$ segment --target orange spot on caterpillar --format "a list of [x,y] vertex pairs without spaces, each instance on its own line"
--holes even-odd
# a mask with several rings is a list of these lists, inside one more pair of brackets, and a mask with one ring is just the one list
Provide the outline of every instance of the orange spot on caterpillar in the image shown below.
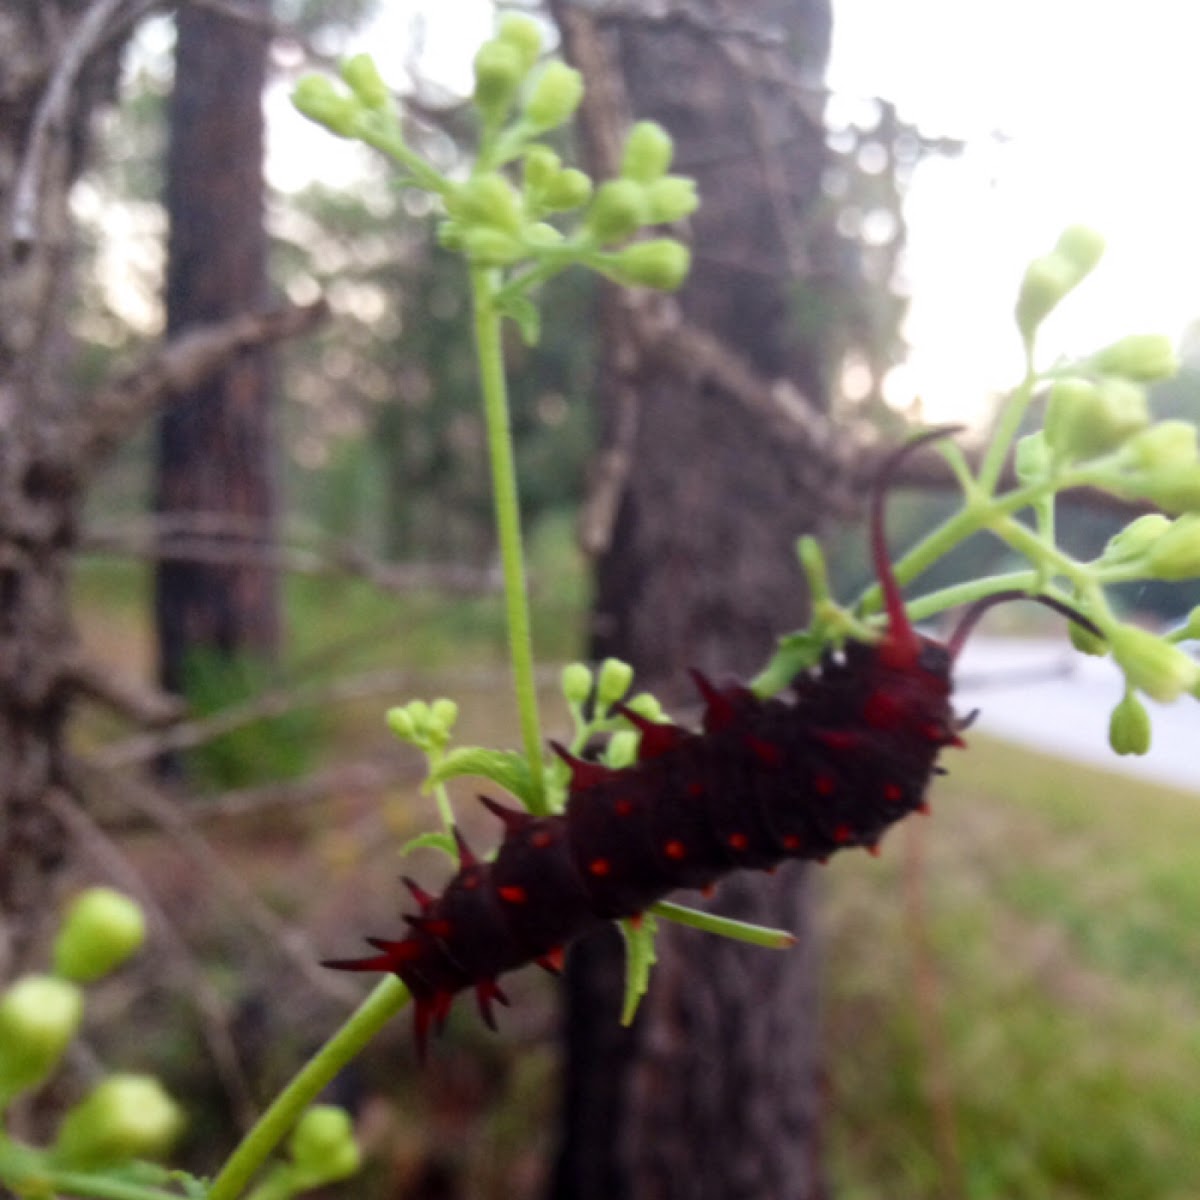
[[453,926],[449,920],[442,918],[427,919],[429,918],[406,915],[404,919],[411,927],[419,932],[434,938],[443,939],[447,938],[452,934]]
[[863,706],[862,715],[864,722],[873,728],[884,730],[893,730],[901,723],[903,716],[903,707],[890,695],[884,691],[877,691],[869,695]]
[[859,747],[861,743],[861,739],[859,735],[851,731],[841,730],[828,730],[820,732],[816,735],[818,741],[832,751],[843,753],[849,752]]
[[565,949],[561,945],[551,949],[536,959],[536,963],[544,969],[553,974],[560,974],[565,960]]
[[884,785],[883,792],[884,799],[889,802],[896,803],[903,799],[903,790],[900,786],[893,782],[889,782]]
[[671,840],[666,843],[664,847],[664,852],[667,857],[677,861],[684,859],[688,853],[683,843],[677,840]]
[[701,891],[702,896],[706,898],[710,898],[716,893],[717,887],[716,883],[709,883],[702,888]]
[[554,843],[554,836],[550,830],[543,829],[535,832],[530,838],[530,844],[536,848],[542,849],[548,847]]
[[693,798],[700,798],[704,793],[704,785],[697,781],[693,781],[687,785],[686,791],[688,795]]
[[798,835],[792,834],[783,836],[782,844],[786,851],[793,852],[799,850],[802,845],[802,840]]
[[881,851],[879,843],[872,843],[865,847],[868,853],[873,857],[879,858]]
[[751,734],[746,734],[743,739],[743,743],[764,766],[775,768],[781,766],[783,759],[783,750],[776,744]]
[[822,796],[830,796],[836,791],[836,781],[833,776],[825,772],[820,772],[814,777],[813,786],[817,793]]
[[525,889],[518,885],[506,885],[498,888],[497,893],[501,899],[510,904],[522,904],[526,902],[528,897]]
[[848,844],[854,839],[854,832],[850,826],[843,824],[836,827],[833,833],[834,840],[840,844]]
[[616,800],[613,807],[616,814],[620,816],[627,816],[631,814],[634,808],[633,801],[626,797],[621,797]]
[[588,869],[591,874],[597,877],[605,877],[611,872],[611,863],[606,858],[598,858],[591,861],[588,865]]
[[736,832],[728,836],[728,844],[734,849],[739,851],[747,849],[748,844],[748,838],[744,833]]

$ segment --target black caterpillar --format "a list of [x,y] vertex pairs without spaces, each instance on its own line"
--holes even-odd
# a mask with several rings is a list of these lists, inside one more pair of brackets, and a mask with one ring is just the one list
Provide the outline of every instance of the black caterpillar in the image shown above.
[[[616,708],[641,731],[638,762],[618,771],[574,757],[555,745],[572,770],[568,806],[562,815],[536,817],[480,797],[503,824],[503,840],[492,863],[479,861],[456,833],[462,866],[438,898],[405,879],[422,911],[405,917],[411,931],[401,940],[367,939],[379,954],[325,964],[343,970],[395,973],[413,996],[417,1045],[422,1054],[431,1024],[442,1025],[457,991],[474,986],[482,1018],[494,1029],[493,1001],[507,1003],[496,977],[533,961],[557,970],[565,945],[610,919],[635,916],[676,888],[707,888],[732,870],[770,868],[788,858],[823,860],[839,849],[861,845],[873,851],[886,828],[925,805],[925,794],[942,748],[960,744],[964,726],[950,707],[952,665],[967,632],[985,608],[1013,593],[990,597],[970,610],[946,645],[916,633],[908,618],[884,545],[882,499],[892,468],[916,445],[949,431],[939,430],[911,442],[887,462],[875,487],[871,515],[872,551],[887,613],[887,629],[876,642],[853,641],[792,682],[792,699],[760,699],[742,685],[717,688],[696,671],[692,673],[705,705],[701,732],[648,721],[625,707]],[[1057,601],[1031,596],[1065,612]]]

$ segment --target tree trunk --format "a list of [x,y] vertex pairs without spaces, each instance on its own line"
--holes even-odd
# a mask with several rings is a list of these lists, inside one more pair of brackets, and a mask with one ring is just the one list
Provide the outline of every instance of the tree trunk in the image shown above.
[[70,291],[71,227],[67,196],[90,145],[90,117],[112,97],[121,39],[105,40],[99,19],[88,29],[86,2],[27,2],[8,5],[0,17],[0,309],[0,915],[0,975],[22,965],[40,914],[46,912],[53,871],[65,853],[66,833],[44,802],[51,790],[65,786],[64,732],[75,649],[67,592],[68,555],[74,540],[80,484],[75,456],[78,414],[64,385],[65,303]]
[[[618,64],[633,115],[660,120],[676,138],[676,170],[696,176],[703,205],[691,224],[695,269],[679,299],[682,324],[711,350],[712,364],[671,349],[677,317],[664,318],[655,305],[610,294],[604,307],[605,405],[612,528],[588,531],[598,557],[592,652],[630,660],[642,682],[678,703],[677,682],[688,665],[719,677],[760,667],[778,635],[802,623],[806,600],[793,549],[797,535],[823,529],[842,484],[818,453],[801,454],[733,395],[726,381],[749,372],[766,381],[787,380],[817,412],[827,409],[823,321],[805,322],[799,309],[821,304],[823,243],[817,223],[825,149],[818,87],[831,34],[828,2],[769,0],[724,5],[691,0],[659,18],[634,3],[606,19],[603,33],[572,4],[558,5],[569,53],[586,68],[592,105],[610,89],[596,72],[599,53]],[[819,1139],[818,1013],[809,870],[794,864],[773,876],[743,875],[723,882],[713,907],[737,917],[792,930],[800,941],[788,954],[752,949],[686,930],[665,927],[651,988],[632,1035],[615,1026],[622,969],[616,942],[583,943],[569,967],[567,1099],[555,1197],[704,1200],[811,1200],[825,1195]],[[614,139],[594,110],[586,115],[591,167],[611,174]]]
[[[168,211],[167,329],[171,337],[201,323],[217,321],[262,308],[267,292],[267,241],[263,221],[263,89],[269,38],[263,30],[198,6],[181,8],[177,18],[176,78],[171,104],[166,199]],[[174,524],[199,519],[234,536],[269,542],[275,507],[269,353],[261,348],[243,354],[177,403],[160,419],[156,506],[168,537]],[[184,691],[187,657],[200,647],[227,657],[246,652],[269,659],[276,651],[279,633],[277,573],[267,565],[162,561],[157,568],[155,601],[162,685],[172,692]],[[270,0],[248,0],[248,6],[269,15]]]

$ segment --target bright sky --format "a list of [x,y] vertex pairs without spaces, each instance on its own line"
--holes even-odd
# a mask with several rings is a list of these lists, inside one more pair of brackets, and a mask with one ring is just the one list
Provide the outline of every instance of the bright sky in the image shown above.
[[1045,325],[1044,349],[1050,354],[1084,351],[1128,332],[1151,331],[1178,337],[1200,314],[1200,179],[1195,128],[1200,108],[1200,4],[1176,0],[971,0],[835,0],[835,47],[828,80],[834,91],[890,97],[909,121],[969,141],[967,153],[959,160],[928,162],[917,170],[908,202],[911,360],[894,382],[898,401],[920,391],[929,420],[959,414],[978,397],[1009,382],[1018,370],[1019,353],[1010,315],[1020,274],[1029,258],[1050,248],[1063,226],[1083,220],[1106,235],[1110,248],[1099,270]]
[[[1083,220],[1106,234],[1110,249],[1100,269],[1045,327],[1045,353],[1082,352],[1130,331],[1154,331],[1177,337],[1200,315],[1200,167],[1194,147],[1200,103],[1200,3],[1186,0],[926,0],[834,0],[835,40],[828,84],[850,100],[881,95],[929,133],[956,135],[969,143],[962,158],[924,162],[915,174],[908,202],[909,244],[907,271],[914,293],[906,334],[912,346],[910,362],[895,374],[888,395],[902,405],[919,393],[927,420],[970,416],[983,398],[1012,381],[1020,361],[1010,313],[1021,271],[1030,258],[1049,249],[1063,226]],[[423,30],[425,59],[451,87],[469,88],[469,59],[492,26],[489,0],[459,0],[426,8]],[[388,4],[364,46],[377,56],[387,76],[399,83],[406,24],[417,3]]]

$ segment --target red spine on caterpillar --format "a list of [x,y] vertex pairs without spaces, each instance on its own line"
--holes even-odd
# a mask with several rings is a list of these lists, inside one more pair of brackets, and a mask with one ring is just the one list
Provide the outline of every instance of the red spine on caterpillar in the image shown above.
[[908,618],[887,551],[883,526],[885,493],[896,467],[914,448],[951,431],[939,428],[908,443],[885,461],[874,486],[869,526],[875,570],[882,589],[888,627],[877,641],[853,641],[792,681],[791,696],[761,699],[741,684],[720,687],[693,671],[704,709],[700,732],[648,721],[628,709],[619,709],[642,733],[638,761],[619,771],[580,759],[554,745],[572,773],[564,814],[539,818],[480,797],[501,824],[502,839],[492,862],[476,860],[459,837],[460,869],[438,897],[409,884],[420,911],[407,917],[409,933],[398,940],[368,939],[377,954],[325,964],[350,971],[392,972],[412,993],[417,1049],[423,1055],[430,1027],[441,1027],[457,992],[473,987],[483,1020],[494,1026],[492,1003],[507,1003],[496,978],[531,962],[557,971],[565,945],[613,918],[632,917],[677,888],[706,889],[737,868],[768,869],[788,858],[824,860],[838,850],[858,845],[873,851],[886,829],[911,811],[925,811],[925,794],[942,748],[962,743],[950,702],[952,661],[983,606],[971,610],[947,646],[918,634]]

